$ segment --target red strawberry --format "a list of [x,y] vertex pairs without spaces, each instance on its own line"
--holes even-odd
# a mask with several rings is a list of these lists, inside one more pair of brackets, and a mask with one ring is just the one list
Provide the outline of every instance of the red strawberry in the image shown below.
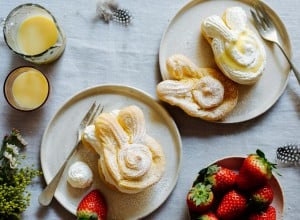
[[212,186],[213,191],[222,192],[232,189],[236,182],[236,178],[237,174],[234,171],[224,167],[216,165],[212,165],[207,168],[206,177],[206,181],[208,181]]
[[106,202],[99,190],[93,190],[87,194],[81,201],[78,206],[76,215],[78,220],[102,220],[106,219],[107,215],[107,207]]
[[263,211],[255,213],[250,214],[249,219],[250,220],[276,220],[276,209],[274,207],[270,206],[265,210],[267,211]]
[[217,209],[217,216],[222,219],[228,220],[230,219],[234,219],[242,215],[245,211],[247,207],[247,201],[245,197],[234,190],[232,190],[225,194],[220,203]]
[[251,207],[255,208],[257,210],[261,210],[265,209],[272,203],[273,199],[273,191],[270,185],[268,184],[267,184],[260,188],[259,188],[250,194],[250,198],[249,200]]
[[198,183],[190,189],[187,195],[186,202],[187,200],[187,204],[190,210],[196,212],[203,212],[209,209],[213,203],[214,196],[210,186],[205,185],[202,183]]
[[208,213],[203,214],[196,218],[198,220],[218,220],[217,216],[213,213],[212,212],[208,212]]
[[256,154],[252,154],[247,157],[243,162],[236,180],[237,182],[238,187],[243,190],[249,190],[264,185],[267,181],[271,179],[272,175],[272,169],[276,169],[276,164],[273,164],[268,161],[265,157],[264,153],[262,151],[258,150],[257,149]]

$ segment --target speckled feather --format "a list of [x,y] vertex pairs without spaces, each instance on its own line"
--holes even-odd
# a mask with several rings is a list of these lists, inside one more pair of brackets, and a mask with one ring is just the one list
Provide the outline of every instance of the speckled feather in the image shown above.
[[284,164],[291,165],[300,165],[300,146],[295,144],[288,144],[278,148],[276,153],[278,161]]

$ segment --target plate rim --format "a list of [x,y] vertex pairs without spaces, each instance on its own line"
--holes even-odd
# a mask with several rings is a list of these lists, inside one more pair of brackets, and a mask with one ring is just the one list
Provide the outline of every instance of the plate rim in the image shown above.
[[[176,141],[177,157],[177,170],[172,181],[169,192],[165,195],[168,195],[163,199],[162,199],[161,203],[155,206],[149,211],[138,217],[142,218],[147,216],[154,212],[162,206],[170,196],[174,190],[177,184],[181,170],[182,166],[182,141],[180,132],[174,120],[166,109],[158,102],[151,95],[144,91],[135,87],[122,84],[112,84],[108,83],[106,84],[100,84],[93,86],[88,87],[80,90],[73,95],[69,97],[66,101],[61,104],[50,119],[43,133],[41,141],[40,150],[40,160],[41,166],[43,173],[43,177],[47,186],[53,177],[44,175],[45,165],[47,164],[43,162],[42,158],[44,158],[43,151],[45,143],[44,143],[49,130],[53,122],[59,115],[63,110],[65,108],[71,103],[77,99],[81,99],[80,96],[93,90],[101,89],[103,90],[107,89],[116,88],[119,90],[129,90],[141,94],[145,97],[155,105],[154,107],[164,114],[168,116],[167,120],[168,124],[172,126],[172,131],[171,133],[177,137],[175,143]],[[76,209],[75,211],[68,207],[60,201],[57,197],[58,192],[56,190],[54,197],[59,204],[63,207],[69,212],[74,215],[76,215]],[[143,102],[147,105],[149,103]]]
[[[163,63],[162,52],[163,44],[167,34],[171,26],[178,17],[185,12],[196,5],[206,2],[211,1],[222,1],[220,0],[191,0],[183,5],[171,18],[163,32],[159,46],[158,60],[160,73],[162,81],[167,79],[162,72],[162,65],[166,65]],[[267,10],[271,12],[272,16],[276,18],[276,22],[280,27],[282,32],[285,38],[285,45],[282,45],[289,57],[292,57],[292,48],[290,38],[286,28],[280,17],[277,14],[268,4],[259,0],[221,0],[223,1],[238,2],[243,3],[251,8],[251,4],[254,4],[258,2],[262,4]],[[262,115],[272,108],[280,98],[283,94],[287,87],[291,71],[291,69],[287,72],[287,76],[285,82],[281,88],[281,89],[277,91],[278,93],[277,97],[273,99],[266,108],[258,113],[254,114],[254,116],[248,117],[241,119],[237,119],[228,121],[228,120],[217,121],[209,121],[195,117],[197,119],[203,120],[211,123],[222,124],[233,124],[245,122],[256,118]]]

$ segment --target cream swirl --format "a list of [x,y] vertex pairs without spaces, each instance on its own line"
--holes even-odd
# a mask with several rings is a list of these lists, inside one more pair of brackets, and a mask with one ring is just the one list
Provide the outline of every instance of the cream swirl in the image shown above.
[[214,78],[210,76],[205,76],[198,80],[195,87],[192,91],[193,96],[196,103],[204,109],[219,106],[222,102],[224,98],[224,87],[221,82]]
[[[159,181],[164,171],[165,165],[165,158],[160,144],[153,138],[148,135],[147,136],[144,115],[140,108],[136,106],[127,106],[116,113],[102,113],[95,119],[94,128],[89,128],[83,137],[85,143],[90,144],[100,156],[98,163],[98,170],[101,178],[107,183],[122,192],[127,193],[136,193],[145,189]],[[94,130],[94,134],[90,133]]]
[[152,155],[148,147],[144,145],[140,144],[133,144],[129,146],[120,150],[118,156],[120,171],[124,177],[124,178],[129,179],[136,179],[141,177],[145,175],[147,171],[151,168],[152,159]]
[[265,67],[266,59],[266,55],[264,47],[261,40],[256,35],[256,34],[247,27],[247,17],[245,11],[239,7],[233,7],[227,9],[223,17],[223,19],[215,15],[208,17],[202,22],[202,32],[209,42],[211,44],[216,62],[219,67],[225,75],[234,81],[241,84],[251,84],[257,81],[260,77]]

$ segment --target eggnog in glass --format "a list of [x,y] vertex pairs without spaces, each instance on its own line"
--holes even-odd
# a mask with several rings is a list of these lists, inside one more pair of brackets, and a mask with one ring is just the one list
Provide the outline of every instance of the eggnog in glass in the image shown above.
[[4,91],[5,97],[9,104],[14,108],[23,111],[31,111],[36,109],[42,106],[46,101],[48,97],[50,88],[48,80],[45,75],[35,68],[31,67],[23,66],[25,67],[20,67],[10,72],[5,81],[4,86]]
[[17,7],[11,11],[5,20],[3,31],[5,40],[9,48],[17,54],[24,58],[26,60],[38,64],[43,64],[52,62],[61,56],[65,48],[66,42],[66,38],[63,30],[59,27],[55,18],[48,10],[41,6],[36,4],[24,4]]

